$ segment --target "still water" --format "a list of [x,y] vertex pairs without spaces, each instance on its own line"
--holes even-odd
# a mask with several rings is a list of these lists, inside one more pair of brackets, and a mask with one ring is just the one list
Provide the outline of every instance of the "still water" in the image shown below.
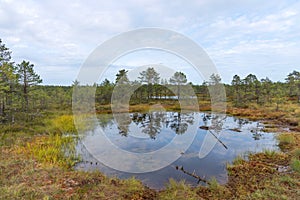
[[[207,113],[199,113],[161,112],[157,111],[146,113],[132,113],[123,118],[121,113],[119,116],[108,114],[102,114],[98,116],[98,125],[92,130],[87,132],[77,147],[79,153],[83,160],[74,167],[78,170],[99,170],[107,175],[122,178],[126,178],[134,176],[151,188],[158,189],[162,189],[171,177],[178,181],[183,180],[194,186],[199,184],[197,179],[179,170],[176,170],[176,166],[180,167],[184,167],[184,170],[208,180],[213,177],[217,179],[219,183],[223,184],[227,182],[227,178],[226,163],[232,162],[235,157],[239,155],[245,156],[250,152],[259,152],[265,149],[278,150],[277,142],[273,133],[262,132],[263,124],[258,122],[254,122],[244,119],[228,116],[217,119],[220,116]],[[172,142],[175,137],[179,138],[184,138],[192,131],[189,127],[196,127],[194,137],[191,143],[186,150],[182,149],[177,160],[167,166],[153,172],[141,173],[131,173],[115,170],[103,164],[96,159],[97,153],[103,151],[103,146],[99,145],[99,134],[105,134],[106,138],[114,145],[123,150],[135,153],[144,153],[157,151]],[[215,144],[206,156],[199,159],[199,151],[205,140],[207,134],[215,139]],[[93,148],[93,154],[86,149]],[[211,127],[212,129],[206,130]]]

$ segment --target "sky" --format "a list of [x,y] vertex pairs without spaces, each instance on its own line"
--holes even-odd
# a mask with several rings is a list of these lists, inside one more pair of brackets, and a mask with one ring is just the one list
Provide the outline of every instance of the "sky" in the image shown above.
[[[70,85],[76,78],[83,63],[95,48],[111,38],[124,32],[139,28],[154,27],[173,30],[186,36],[201,46],[213,62],[222,78],[223,82],[230,83],[234,75],[238,74],[243,78],[250,73],[256,74],[259,79],[267,77],[274,81],[283,81],[287,74],[295,70],[300,70],[300,2],[292,0],[268,0],[264,1],[258,0],[247,0],[241,1],[229,0],[225,1],[217,0],[191,0],[187,1],[173,0],[129,0],[117,1],[97,0],[91,1],[63,0],[0,0],[0,37],[2,41],[12,52],[13,61],[19,63],[23,60],[27,60],[35,65],[35,70],[43,80],[43,84],[52,85]],[[110,73],[105,73],[106,79],[115,80],[112,72],[116,72],[123,67],[130,69],[141,66],[162,63],[170,67],[175,67],[186,73],[189,80],[195,82],[199,82],[200,78],[193,73],[192,67],[182,61],[174,62],[181,59],[171,59],[164,53],[141,51],[115,61],[111,66]]]

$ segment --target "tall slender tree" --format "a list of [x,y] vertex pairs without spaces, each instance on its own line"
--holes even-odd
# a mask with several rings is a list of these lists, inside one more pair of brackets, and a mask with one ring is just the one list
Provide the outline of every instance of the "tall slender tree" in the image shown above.
[[[12,112],[13,110],[12,106],[13,102],[13,94],[17,81],[15,68],[13,64],[13,62],[11,62],[11,53],[7,47],[3,44],[1,38],[0,41],[0,120],[3,121],[8,120],[10,117],[12,122],[13,120],[13,116]],[[8,113],[5,112],[8,111]]]
[[[12,105],[13,105],[13,93],[15,92],[15,88],[17,84],[17,77],[15,71],[15,67],[10,63],[4,62],[0,67],[0,95],[1,99],[0,100],[0,114],[1,118],[5,119],[12,118],[12,113],[14,109]],[[8,111],[8,113],[5,112]]]
[[244,88],[245,95],[244,98],[246,102],[249,101],[256,100],[257,103],[258,101],[259,96],[257,96],[259,84],[260,83],[257,78],[254,74],[248,74],[243,81],[245,87]]
[[20,83],[22,88],[22,91],[25,103],[24,108],[25,112],[26,111],[28,110],[29,100],[29,95],[31,87],[36,85],[42,82],[42,80],[39,75],[35,73],[34,69],[34,65],[29,62],[30,61],[24,61],[24,60],[19,64],[17,65],[18,69],[17,69]]
[[215,74],[213,73],[210,77],[209,82],[208,80],[208,85],[209,93],[211,97],[211,101],[218,102],[223,101],[225,97],[223,94],[222,90],[223,84],[221,82],[221,78],[219,74]]
[[128,71],[124,69],[120,70],[119,71],[116,75],[116,83],[114,88],[114,92],[112,94],[112,104],[114,101],[114,105],[116,103],[119,105],[128,103],[127,102],[128,98],[130,98],[130,91],[131,87],[130,82],[127,75]]
[[242,88],[242,83],[241,78],[237,75],[235,75],[232,80],[231,84],[233,87],[234,91],[233,93],[235,106],[241,106],[241,95],[242,91],[241,86]]
[[262,95],[262,102],[263,104],[267,102],[267,103],[271,103],[272,98],[271,97],[272,86],[273,84],[271,80],[267,77],[263,79],[261,79],[261,83],[262,89],[261,87],[262,92],[261,97]]
[[160,79],[158,71],[157,73],[154,68],[149,67],[144,71],[141,72],[139,78],[141,82],[146,84],[147,86],[147,100],[149,101],[153,94],[153,90],[152,92],[153,86],[154,84],[158,84]]
[[187,79],[185,74],[182,72],[175,72],[173,76],[170,78],[170,82],[171,84],[175,84],[177,88],[177,98],[180,99],[181,95],[181,90],[182,86],[186,84],[187,83]]

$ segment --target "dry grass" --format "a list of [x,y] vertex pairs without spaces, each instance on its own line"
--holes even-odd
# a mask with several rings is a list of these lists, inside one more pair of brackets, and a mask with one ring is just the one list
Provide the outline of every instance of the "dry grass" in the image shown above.
[[18,153],[15,150],[2,147],[0,157],[1,161],[0,166],[1,171],[0,182],[0,199],[84,199],[154,199],[156,195],[156,192],[147,188],[135,179],[121,180],[114,178],[109,178],[98,172],[84,172],[69,170],[53,165],[42,165],[39,161],[27,157],[23,154]]

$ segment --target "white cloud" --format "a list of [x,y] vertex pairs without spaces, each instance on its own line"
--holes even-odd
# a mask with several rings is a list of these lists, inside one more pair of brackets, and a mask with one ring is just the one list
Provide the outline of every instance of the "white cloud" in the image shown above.
[[[266,66],[265,75],[278,79],[286,75],[286,70],[299,68],[300,60],[298,59],[300,42],[300,3],[292,0],[288,1],[281,0],[266,2],[255,0],[238,1],[232,0],[221,2],[216,0],[186,1],[176,0],[172,1],[152,0],[103,1],[91,0],[87,2],[76,0],[59,1],[55,0],[36,1],[32,0],[17,1],[9,0],[0,0],[0,36],[3,41],[13,52],[14,60],[19,61],[26,59],[34,62],[43,76],[46,83],[61,83],[70,82],[75,79],[67,75],[55,76],[58,70],[62,70],[64,74],[74,74],[92,50],[102,42],[121,32],[136,28],[153,26],[171,29],[185,34],[204,47],[220,69],[225,80],[230,80],[231,72],[242,73],[251,72],[262,74],[261,66]],[[279,65],[290,66],[283,69],[277,69]],[[267,69],[275,69],[276,72],[271,74]],[[60,66],[55,69],[47,66]]]

